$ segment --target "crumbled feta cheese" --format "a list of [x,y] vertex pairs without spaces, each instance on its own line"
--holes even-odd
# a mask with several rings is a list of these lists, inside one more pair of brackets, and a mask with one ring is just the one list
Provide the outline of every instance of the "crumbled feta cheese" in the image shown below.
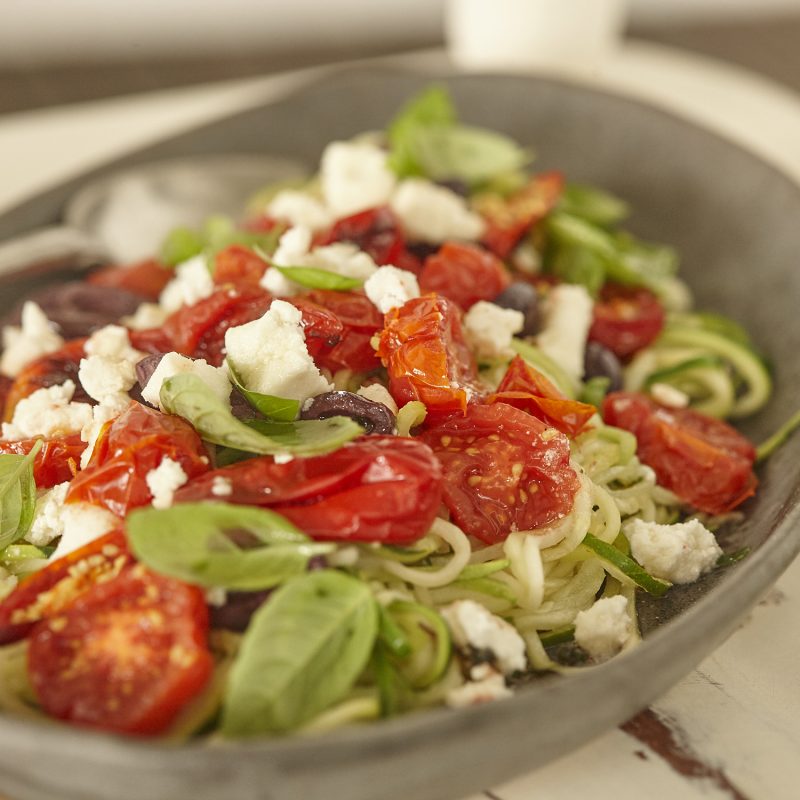
[[482,664],[475,667],[471,672],[469,681],[448,691],[445,698],[445,704],[452,708],[462,708],[481,704],[512,696],[513,692],[506,684],[503,676],[486,664]]
[[544,328],[537,338],[537,344],[542,351],[553,360],[576,382],[580,381],[584,373],[584,357],[587,337],[593,316],[593,302],[585,287],[577,285],[563,284],[553,288],[548,296]]
[[81,439],[88,444],[82,454],[80,463],[81,469],[85,469],[88,465],[95,447],[97,440],[106,424],[117,417],[120,412],[118,408],[114,406],[105,405],[101,403],[92,408],[92,418],[81,430]]
[[356,394],[374,402],[384,404],[393,414],[397,415],[399,409],[397,404],[391,395],[385,387],[379,383],[375,383],[367,386],[363,386],[357,390]]
[[315,248],[303,260],[300,265],[328,271],[346,277],[365,280],[374,274],[378,268],[373,259],[365,252],[360,250],[355,244],[348,242],[338,242],[333,244]]
[[690,400],[689,396],[685,393],[677,388],[665,383],[655,382],[650,388],[650,395],[660,404],[673,408],[684,408],[688,407]]
[[465,199],[448,189],[419,178],[403,180],[391,198],[391,207],[400,219],[404,229],[410,238],[432,243],[439,243],[449,239],[476,240],[483,234],[485,225],[481,217],[470,210]]
[[712,569],[723,552],[713,533],[696,519],[669,525],[663,525],[634,518],[625,524],[623,529],[631,544],[631,552],[636,561],[655,577],[675,583],[683,584],[694,582],[702,574]]
[[85,353],[89,356],[98,356],[116,360],[125,360],[137,362],[146,355],[131,346],[128,331],[125,327],[117,325],[108,325],[92,333],[84,346]]
[[162,409],[160,398],[161,387],[165,380],[179,374],[189,373],[197,376],[222,400],[227,404],[232,388],[226,369],[222,367],[218,368],[208,364],[204,359],[193,360],[175,352],[171,352],[164,355],[145,386],[142,390],[142,398],[152,406]]
[[35,302],[28,301],[23,304],[21,315],[21,326],[4,326],[2,334],[3,352],[0,358],[0,374],[13,378],[30,362],[61,347],[64,343],[63,338],[56,333],[54,325],[48,319],[42,310]]
[[629,640],[632,634],[632,622],[627,610],[628,601],[622,594],[617,596],[599,599],[588,609],[580,612],[576,615],[574,638],[577,644],[583,649],[596,661],[604,661],[617,654]]
[[93,399],[119,414],[126,408],[130,401],[128,392],[136,382],[136,364],[146,355],[131,347],[127,329],[121,326],[109,325],[93,333],[86,343],[84,349],[88,356],[80,361],[78,377],[84,389]]
[[530,275],[535,275],[540,273],[542,268],[542,258],[539,252],[530,241],[525,240],[515,248],[511,255],[511,262],[515,269]]
[[144,330],[162,326],[168,316],[168,312],[158,304],[149,302],[144,302],[138,306],[133,315],[122,317],[121,322],[128,328],[132,330]]
[[61,539],[49,560],[55,560],[87,544],[112,530],[120,524],[119,518],[104,508],[86,503],[66,503],[63,508],[61,514],[63,525]]
[[2,423],[2,438],[8,440],[17,440],[40,436],[47,438],[79,432],[92,418],[92,406],[86,403],[71,402],[75,389],[75,383],[69,380],[63,384],[43,388],[37,390],[16,405],[11,423]]
[[308,193],[295,190],[285,190],[278,193],[266,207],[265,212],[274,219],[284,220],[294,226],[302,225],[313,231],[323,230],[331,225],[334,220],[333,216],[327,208],[318,200]]
[[364,291],[372,303],[384,314],[388,312],[393,308],[401,306],[409,300],[420,296],[420,290],[417,278],[413,273],[387,264],[378,268],[366,281],[364,285]]
[[338,218],[387,203],[396,184],[396,177],[389,167],[387,153],[379,147],[368,143],[342,142],[333,142],[326,147],[321,159],[320,174],[323,197],[328,208]]
[[53,539],[61,535],[64,527],[63,518],[66,494],[69,487],[69,482],[65,482],[55,486],[48,490],[41,493],[36,502],[34,520],[25,538],[29,542],[34,545],[40,547],[48,545]]
[[200,254],[178,265],[175,269],[176,276],[165,286],[159,298],[159,304],[166,312],[171,313],[186,305],[191,305],[211,295],[214,290],[214,283],[204,255]]
[[265,314],[259,319],[227,330],[225,340],[228,357],[248,390],[303,402],[308,398],[332,390],[333,386],[322,375],[309,354],[306,346],[300,310],[285,301],[275,300]]
[[459,600],[442,609],[442,615],[451,631],[454,643],[461,648],[472,647],[479,651],[486,650],[492,652],[497,665],[505,675],[526,669],[525,642],[513,626],[504,620],[488,611],[485,607],[472,600]]
[[158,466],[146,474],[145,481],[153,497],[152,502],[153,507],[159,509],[169,508],[172,504],[175,491],[188,481],[188,477],[180,463],[168,457],[163,457]]
[[479,359],[488,359],[509,357],[513,355],[511,344],[514,334],[519,333],[524,326],[524,314],[516,309],[507,309],[487,301],[479,301],[473,305],[464,317],[464,327],[468,340],[474,349]]
[[285,464],[290,462],[294,460],[294,455],[290,453],[286,452],[280,452],[274,454],[273,459],[276,464]]
[[224,497],[232,495],[233,489],[232,482],[227,478],[218,474],[212,479],[211,494],[217,497]]
[[[282,266],[298,266],[302,265],[310,250],[312,238],[312,230],[304,225],[297,225],[285,232],[281,237],[271,260],[275,264]],[[276,297],[289,297],[298,293],[302,289],[299,285],[285,277],[276,267],[269,267],[265,272],[260,282],[261,286]]]

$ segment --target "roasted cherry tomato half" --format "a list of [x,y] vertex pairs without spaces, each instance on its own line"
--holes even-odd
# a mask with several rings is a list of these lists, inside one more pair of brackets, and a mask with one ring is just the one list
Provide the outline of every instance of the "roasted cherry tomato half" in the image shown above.
[[156,301],[166,284],[175,276],[173,271],[155,260],[146,260],[128,265],[107,267],[88,276],[88,282],[97,285],[123,289],[139,295],[148,300]]
[[146,474],[158,467],[162,459],[167,457],[179,463],[189,478],[195,476],[209,469],[209,460],[202,442],[193,427],[179,417],[165,414],[133,401],[128,409],[108,425],[98,439],[87,467],[71,482],[67,495],[67,502],[83,501],[109,509],[113,513],[122,517],[131,509],[151,502],[152,496],[146,482]]
[[453,519],[464,531],[488,544],[503,541],[511,532],[535,529],[564,517],[571,511],[579,485],[578,476],[570,465],[570,447],[566,437],[534,417],[505,403],[496,403],[491,405],[471,405],[463,417],[454,415],[427,429],[421,437],[434,451],[442,466],[444,478],[443,499]]
[[402,307],[392,309],[385,317],[385,326],[380,338],[378,353],[389,373],[389,390],[399,406],[413,400],[423,401],[432,415],[455,412],[464,413],[476,379],[476,367],[473,355],[464,338],[458,308],[444,297],[431,294],[407,301]]
[[51,716],[77,724],[113,732],[133,734],[155,734],[165,730],[185,704],[204,689],[213,671],[213,658],[207,646],[208,612],[202,590],[150,571],[140,564],[126,569],[111,580],[94,584],[61,613],[38,623],[31,634],[28,655],[29,680],[42,707]]
[[125,537],[121,529],[106,534],[61,558],[55,560],[20,583],[0,604],[0,645],[9,643],[25,637],[37,621],[50,618],[64,610],[96,583],[109,579],[119,574],[123,568],[132,562]]
[[[38,489],[51,488],[57,484],[72,480],[78,470],[82,453],[87,445],[77,433],[43,440],[41,448],[34,459],[33,472],[35,482]],[[0,454],[14,454],[27,455],[39,439],[32,438],[16,441],[0,441]]]
[[491,300],[499,294],[510,284],[511,280],[504,265],[495,255],[479,246],[455,242],[446,242],[437,252],[426,259],[419,279],[420,287],[423,292],[437,292],[458,304],[462,309],[467,310],[479,300]]
[[600,297],[595,304],[593,322],[588,335],[588,340],[597,342],[613,352],[618,358],[627,359],[656,339],[664,326],[665,316],[664,310],[658,298],[646,288],[627,287],[616,284],[607,284],[601,290]]
[[589,421],[596,412],[595,406],[565,398],[546,376],[525,362],[522,357],[516,356],[512,361],[496,391],[487,398],[488,403],[502,402],[523,410],[571,437],[575,437],[585,429]]
[[216,254],[213,278],[215,284],[220,285],[231,284],[237,287],[259,287],[261,279],[267,268],[267,263],[250,248],[239,245],[232,245],[225,248]]
[[706,513],[721,514],[730,511],[753,494],[758,483],[752,468],[755,458],[755,449],[747,439],[726,423],[690,409],[678,409],[661,406],[645,395],[628,392],[618,392],[607,395],[601,413],[608,424],[628,430],[638,438],[638,457],[655,471],[659,483],[672,491],[684,502]]
[[213,491],[215,479],[221,476],[230,481],[231,493],[224,498],[227,502],[268,507],[285,516],[312,538],[327,540],[374,541],[401,545],[412,543],[426,534],[439,508],[441,497],[441,470],[430,448],[419,440],[399,437],[366,436],[327,455],[296,459],[279,465],[270,457],[255,458],[208,473],[192,481],[176,493],[175,502],[192,502],[205,499],[217,499]]

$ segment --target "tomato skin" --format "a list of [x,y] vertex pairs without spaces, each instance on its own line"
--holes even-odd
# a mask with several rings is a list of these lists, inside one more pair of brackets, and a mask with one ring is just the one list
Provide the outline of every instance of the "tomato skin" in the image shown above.
[[120,530],[115,530],[92,541],[61,558],[57,559],[25,579],[0,603],[0,644],[7,644],[25,637],[39,620],[49,618],[61,612],[98,581],[116,575],[132,561],[124,533]]
[[277,464],[269,457],[255,458],[202,475],[176,492],[175,503],[218,499],[213,492],[214,479],[221,476],[231,482],[232,492],[225,500],[234,503],[267,507],[283,515],[314,539],[341,541],[372,541],[396,544],[410,544],[426,534],[439,508],[442,480],[440,467],[429,447],[417,439],[389,436],[365,436],[329,454],[308,458],[296,458],[286,464]]
[[89,275],[86,281],[92,284],[115,288],[121,288],[141,296],[145,299],[153,301],[157,300],[161,292],[166,285],[174,276],[174,272],[157,261],[151,259],[124,266],[114,266],[105,268]]
[[[51,488],[57,484],[72,480],[78,470],[81,456],[86,446],[78,433],[71,435],[42,440],[42,447],[34,458],[33,473],[37,488]],[[27,455],[39,439],[32,438],[21,440],[0,442],[0,454],[14,454]]]
[[28,670],[31,684],[45,712],[57,718],[92,728],[128,734],[155,734],[166,730],[182,707],[204,688],[213,672],[213,658],[207,647],[208,611],[201,590],[147,570],[142,564],[125,569],[115,579],[95,584],[60,615],[38,623],[31,634],[28,655]]
[[216,253],[213,277],[214,283],[218,285],[232,284],[237,287],[259,287],[261,279],[269,265],[251,249],[240,245],[232,245]]
[[719,514],[728,512],[754,494],[758,482],[752,469],[755,458],[755,449],[747,439],[726,423],[690,409],[677,409],[660,406],[647,396],[631,392],[614,392],[605,397],[602,410],[603,418],[608,424],[628,430],[638,438],[638,457],[655,471],[659,483],[672,491],[684,502],[706,513]]
[[464,413],[477,376],[477,370],[473,355],[465,340],[457,307],[445,297],[432,294],[411,300],[387,313],[377,352],[389,373],[389,389],[398,406],[417,399],[427,406],[429,414],[437,415],[455,412]]
[[512,361],[496,391],[487,398],[487,403],[502,402],[520,409],[534,416],[572,438],[578,435],[584,430],[596,411],[594,406],[565,398],[555,386],[540,372],[525,362],[518,354]]
[[457,242],[445,242],[437,252],[426,259],[419,280],[421,292],[436,292],[456,303],[465,311],[480,300],[491,300],[503,291],[511,282],[511,278],[502,262],[494,255],[481,247]]
[[526,232],[553,209],[559,200],[564,188],[564,178],[561,173],[552,171],[532,177],[528,184],[508,198],[504,198],[494,195],[477,200],[476,204],[486,220],[487,228],[481,239],[482,244],[501,259],[506,259]]
[[570,511],[580,484],[577,475],[570,465],[569,441],[565,437],[534,417],[514,407],[499,402],[491,405],[470,405],[465,417],[451,416],[426,429],[421,437],[434,451],[442,466],[444,479],[443,500],[455,522],[468,534],[490,544],[503,541],[511,531],[535,529],[566,516]]
[[179,463],[189,478],[208,470],[209,460],[201,439],[190,425],[179,417],[165,414],[133,401],[122,414],[110,423],[99,437],[88,465],[71,482],[66,499],[67,503],[82,501],[104,507],[122,518],[129,510],[150,503],[152,496],[146,482],[146,474],[157,467],[163,458],[168,457]]
[[593,320],[588,336],[588,340],[597,342],[610,350],[621,359],[627,359],[656,339],[664,326],[665,314],[663,307],[657,297],[647,289],[623,286],[616,284],[606,284],[601,291],[599,300],[595,303]]

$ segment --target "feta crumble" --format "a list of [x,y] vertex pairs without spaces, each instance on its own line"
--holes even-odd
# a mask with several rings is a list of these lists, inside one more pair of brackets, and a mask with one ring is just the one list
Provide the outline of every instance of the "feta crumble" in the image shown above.
[[624,525],[623,530],[630,542],[632,555],[637,562],[655,577],[675,583],[682,584],[694,582],[702,574],[711,570],[723,552],[714,535],[699,520],[693,519],[669,525],[663,525],[634,518]]
[[62,534],[64,525],[63,520],[63,512],[65,508],[65,499],[70,482],[63,482],[46,491],[41,493],[36,502],[34,520],[25,538],[29,542],[38,547],[46,546],[54,539]]
[[486,301],[479,301],[473,305],[464,317],[464,327],[467,337],[479,359],[507,358],[513,355],[511,344],[514,335],[524,329],[524,313],[514,309],[507,309]]
[[452,708],[462,708],[481,704],[512,696],[513,692],[506,684],[503,676],[487,664],[481,664],[471,669],[470,680],[459,686],[449,690],[445,697],[445,704]]
[[593,301],[584,286],[563,284],[553,288],[548,296],[546,307],[545,326],[537,338],[537,344],[542,351],[560,366],[576,383],[581,380],[584,373],[584,359],[586,343],[593,316]]
[[[298,225],[286,231],[280,238],[278,245],[272,257],[272,262],[281,266],[299,266],[307,256],[311,247],[312,235],[312,230],[304,225]],[[260,282],[261,286],[276,297],[288,297],[293,296],[301,290],[300,286],[287,278],[275,267],[270,266],[265,272]]]
[[179,463],[168,457],[164,457],[156,468],[148,472],[145,477],[146,484],[152,495],[152,504],[155,509],[166,509],[172,505],[175,491],[185,484],[188,480],[187,474]]
[[164,287],[159,298],[159,303],[162,309],[168,313],[174,312],[185,305],[192,305],[212,294],[214,290],[214,283],[204,255],[199,254],[178,265],[175,269],[176,276]]
[[618,595],[613,597],[599,599],[589,609],[579,612],[575,619],[575,630],[574,637],[577,644],[588,653],[594,661],[605,661],[618,653],[630,639],[633,633],[631,619],[628,613],[628,601],[624,596]]
[[136,382],[136,365],[146,354],[131,347],[127,329],[121,326],[109,325],[95,332],[86,343],[84,349],[88,356],[80,361],[78,377],[85,391],[96,401],[119,414],[126,408],[130,401],[128,393]]
[[401,306],[408,301],[421,295],[417,278],[412,272],[400,269],[391,265],[386,265],[378,268],[372,275],[368,277],[364,285],[364,291],[371,302],[383,313],[387,313],[393,308]]
[[461,648],[472,647],[479,651],[486,650],[491,652],[497,665],[505,675],[524,670],[526,666],[526,649],[525,642],[513,626],[501,618],[491,613],[483,606],[473,600],[459,600],[441,610],[442,615],[451,631],[454,643]]
[[158,304],[149,302],[144,302],[138,306],[133,315],[122,317],[121,322],[128,328],[132,330],[144,330],[162,326],[168,316],[168,312]]
[[318,200],[306,192],[294,190],[285,190],[278,193],[268,204],[265,209],[266,214],[275,219],[286,221],[293,226],[303,225],[312,231],[323,230],[331,225],[334,219],[330,211]]
[[465,199],[450,190],[423,179],[413,178],[402,181],[392,197],[390,204],[392,209],[400,219],[404,229],[412,239],[433,243],[440,243],[449,239],[460,239],[475,240],[480,238],[484,231],[485,223],[481,217],[470,210]]
[[208,364],[204,359],[193,360],[175,352],[171,352],[164,355],[142,391],[142,398],[151,405],[163,410],[160,399],[160,393],[163,382],[169,378],[179,374],[192,374],[198,376],[227,406],[232,388],[226,369],[222,367],[218,368]]
[[320,169],[321,188],[326,205],[336,218],[340,218],[387,203],[396,185],[396,177],[389,167],[387,153],[377,146],[363,142],[339,142],[331,142],[323,152]]
[[219,475],[212,479],[211,494],[216,497],[225,497],[230,496],[233,492],[233,488],[231,480],[223,476]]
[[261,318],[246,324],[228,329],[225,336],[225,341],[228,357],[248,390],[303,402],[310,397],[332,390],[333,386],[320,372],[307,350],[300,310],[285,301],[275,300]]
[[90,423],[92,418],[92,406],[86,403],[71,402],[76,387],[73,381],[67,380],[64,384],[42,388],[37,390],[16,405],[11,423],[2,423],[2,438],[6,440],[19,440],[40,436],[48,438],[80,432],[84,426]]
[[357,390],[356,394],[376,403],[380,403],[386,406],[394,415],[398,415],[399,409],[397,404],[387,389],[379,383],[375,383],[367,386],[363,386]]
[[64,339],[56,333],[54,324],[50,322],[40,307],[34,301],[25,301],[21,314],[21,326],[4,326],[2,333],[3,354],[0,358],[0,374],[13,378],[30,362],[61,347],[64,343]]
[[55,550],[49,559],[53,561],[87,544],[112,530],[120,524],[119,518],[104,508],[87,503],[68,503],[63,506],[61,514],[63,525],[61,538]]

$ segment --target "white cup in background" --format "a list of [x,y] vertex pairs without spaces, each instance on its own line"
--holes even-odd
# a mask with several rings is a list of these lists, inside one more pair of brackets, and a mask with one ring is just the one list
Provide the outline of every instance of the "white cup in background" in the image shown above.
[[624,28],[628,0],[447,0],[445,26],[449,56],[457,66],[469,70],[530,70],[573,73],[597,72],[617,48]]

